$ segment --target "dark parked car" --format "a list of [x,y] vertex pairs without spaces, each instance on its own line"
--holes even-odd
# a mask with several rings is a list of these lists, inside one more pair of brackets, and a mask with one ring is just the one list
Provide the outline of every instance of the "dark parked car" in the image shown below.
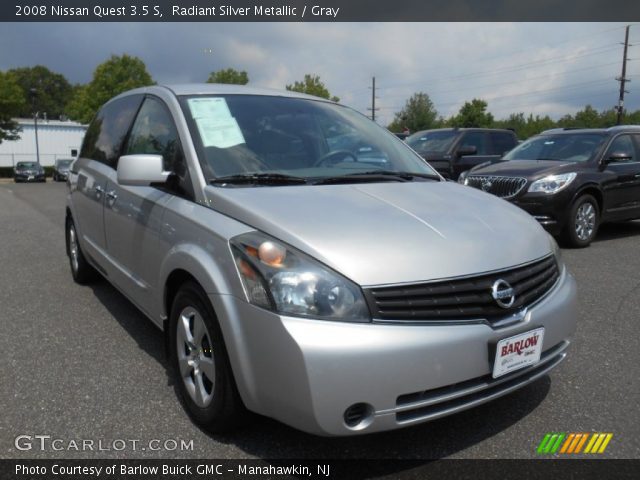
[[14,172],[14,180],[16,183],[21,182],[46,182],[44,168],[37,162],[18,162],[15,167]]
[[562,237],[570,246],[585,247],[593,240],[600,224],[610,221],[624,221],[640,218],[640,126],[620,126],[603,129],[556,129],[547,131],[522,143],[497,163],[476,168],[461,176],[458,182],[478,188],[506,199],[530,213],[553,235]]
[[456,180],[461,173],[490,160],[496,161],[519,143],[514,132],[510,130],[471,128],[454,128],[452,129],[436,129],[417,132],[406,139],[406,143],[418,153],[445,178]]
[[56,159],[54,169],[52,177],[54,181],[66,181],[69,173],[70,167],[74,159]]

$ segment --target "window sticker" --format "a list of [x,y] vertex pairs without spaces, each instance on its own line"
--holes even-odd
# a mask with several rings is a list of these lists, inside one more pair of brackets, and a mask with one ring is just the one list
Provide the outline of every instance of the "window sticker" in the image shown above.
[[223,98],[193,98],[188,100],[188,104],[194,119],[202,118],[217,119],[222,121],[227,120],[232,117],[225,99]]
[[195,119],[204,147],[229,148],[246,142],[236,120],[232,117],[224,121],[204,117]]
[[224,98],[193,98],[188,100],[189,108],[198,128],[204,147],[228,148],[245,142],[243,135],[237,122],[232,115]]

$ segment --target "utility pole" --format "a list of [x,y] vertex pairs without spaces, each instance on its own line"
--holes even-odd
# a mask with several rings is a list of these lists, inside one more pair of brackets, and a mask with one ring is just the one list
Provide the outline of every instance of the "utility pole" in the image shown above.
[[375,96],[376,88],[375,76],[373,77],[372,78],[372,87],[370,87],[372,90],[372,94],[371,107],[367,109],[371,111],[371,118],[374,122],[375,120],[375,112],[380,109],[375,107],[376,94]]
[[622,117],[624,109],[624,94],[628,93],[625,89],[625,83],[631,80],[626,78],[626,74],[627,54],[628,48],[629,30],[630,26],[627,24],[625,31],[625,38],[623,54],[622,70],[620,78],[615,79],[620,82],[620,87],[618,104],[616,108],[617,110],[617,125],[620,125],[622,121]]

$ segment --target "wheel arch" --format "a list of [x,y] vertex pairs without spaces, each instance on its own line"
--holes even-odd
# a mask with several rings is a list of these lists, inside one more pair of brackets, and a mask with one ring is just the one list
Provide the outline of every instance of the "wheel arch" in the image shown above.
[[582,196],[587,194],[593,196],[596,200],[599,212],[598,211],[601,220],[602,216],[604,207],[604,197],[602,192],[600,188],[595,184],[590,183],[583,186],[576,192],[571,201],[571,206],[578,199]]

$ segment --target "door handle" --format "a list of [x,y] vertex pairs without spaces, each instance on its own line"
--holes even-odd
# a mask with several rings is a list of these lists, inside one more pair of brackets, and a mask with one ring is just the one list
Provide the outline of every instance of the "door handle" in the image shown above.
[[99,185],[98,185],[94,187],[94,190],[96,198],[100,199],[101,198],[103,193],[104,193],[104,189]]
[[115,192],[115,190],[111,190],[106,192],[107,202],[110,207],[113,207],[114,204],[117,199],[117,195]]

